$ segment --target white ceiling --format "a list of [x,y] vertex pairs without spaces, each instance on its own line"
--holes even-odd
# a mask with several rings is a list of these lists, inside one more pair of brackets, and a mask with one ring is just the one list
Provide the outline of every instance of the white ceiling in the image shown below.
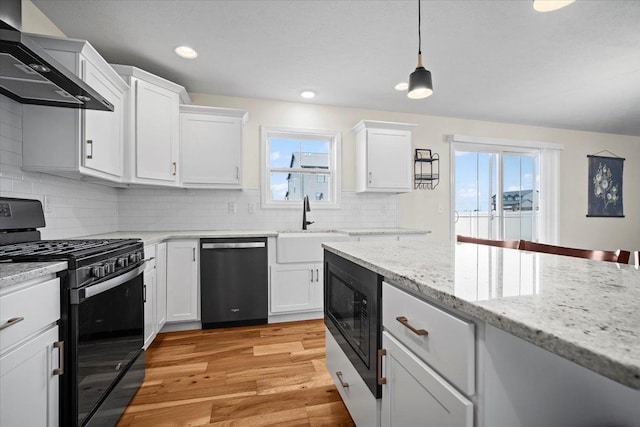
[[[476,1],[422,1],[423,54],[426,68],[433,73],[434,95],[424,100],[412,100],[392,88],[396,83],[407,80],[417,61],[417,1],[242,1],[34,0],[35,4],[69,37],[88,39],[109,62],[134,65],[184,85],[189,92],[281,100],[516,123],[640,136],[640,1],[580,0],[558,12],[535,13],[530,0]],[[172,48],[185,43],[199,51],[199,58],[191,61],[176,57]],[[308,102],[298,95],[304,89],[316,90],[318,97]]]

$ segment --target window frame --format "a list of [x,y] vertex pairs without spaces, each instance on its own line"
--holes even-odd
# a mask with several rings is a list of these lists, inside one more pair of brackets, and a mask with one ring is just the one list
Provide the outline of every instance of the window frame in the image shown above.
[[[336,131],[277,126],[261,126],[260,132],[261,146],[261,207],[266,208],[300,209],[302,200],[275,200],[271,199],[270,178],[270,172],[310,174],[324,174],[329,175],[329,192],[332,200],[316,201],[314,195],[310,195],[311,209],[340,209],[341,177],[341,132]],[[329,168],[272,168],[269,164],[269,141],[270,137],[287,137],[301,139],[318,139],[327,140],[329,144]]]

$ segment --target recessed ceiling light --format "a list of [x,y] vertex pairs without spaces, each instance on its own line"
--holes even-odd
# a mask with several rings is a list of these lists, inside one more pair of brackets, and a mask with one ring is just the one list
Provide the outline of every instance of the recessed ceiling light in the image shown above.
[[193,59],[197,57],[198,53],[192,48],[187,46],[177,46],[174,51],[177,55],[183,58],[189,59]]
[[304,90],[306,91],[302,91],[300,95],[304,98],[306,99],[310,99],[315,97],[316,93],[314,91],[308,90]]
[[533,5],[534,9],[539,12],[545,12],[554,11],[569,5],[576,0],[534,0]]
[[408,83],[404,82],[400,82],[394,86],[395,90],[400,91],[404,91],[408,89]]

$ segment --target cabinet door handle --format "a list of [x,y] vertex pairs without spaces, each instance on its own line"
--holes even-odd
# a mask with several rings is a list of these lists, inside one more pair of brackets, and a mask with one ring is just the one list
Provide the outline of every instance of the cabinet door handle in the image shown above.
[[377,381],[378,385],[383,385],[387,383],[387,382],[386,378],[382,377],[382,358],[387,354],[385,349],[379,349],[377,352]]
[[53,375],[63,375],[64,373],[64,341],[53,342],[53,347],[59,349],[59,368],[55,368],[53,371]]
[[178,163],[174,162],[172,164],[172,175],[175,176],[176,176],[177,170],[177,164]]
[[310,269],[310,281],[312,282],[314,281],[313,276],[313,269]]
[[15,317],[7,320],[4,324],[0,326],[0,330],[2,330],[18,323],[24,320],[24,317]]
[[146,303],[147,301],[147,285],[143,285],[143,303]]
[[87,159],[93,159],[93,140],[87,140],[86,143],[86,155]]
[[193,248],[192,250],[193,262],[196,262],[196,248]]
[[370,185],[372,182],[372,172],[369,172],[369,181],[368,181]]
[[236,166],[236,179],[239,179],[239,168],[240,167]]
[[316,282],[319,282],[319,269],[314,270],[316,271]]
[[336,374],[337,377],[340,383],[343,388],[348,388],[349,386],[350,385],[346,382],[344,382],[342,375],[343,375],[341,371],[337,371]]
[[396,320],[402,324],[404,326],[413,332],[417,335],[422,336],[424,336],[428,335],[428,331],[427,331],[423,329],[417,329],[410,325],[407,318],[403,316],[398,316],[400,317],[396,317]]

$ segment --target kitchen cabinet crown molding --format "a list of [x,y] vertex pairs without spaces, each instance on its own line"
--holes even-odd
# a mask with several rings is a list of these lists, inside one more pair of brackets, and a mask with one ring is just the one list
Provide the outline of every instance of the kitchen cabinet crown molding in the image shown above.
[[185,88],[180,85],[141,69],[134,66],[115,64],[111,64],[111,66],[116,72],[122,76],[137,78],[148,82],[168,90],[178,93],[180,97],[180,102],[183,104],[191,104],[191,99]]
[[248,119],[248,111],[244,110],[224,108],[205,106],[194,105],[190,105],[180,104],[180,113],[202,114],[211,115],[230,117],[234,117],[241,118],[243,126],[247,123]]
[[381,121],[367,120],[360,120],[351,130],[356,133],[364,129],[374,129],[395,130],[399,130],[410,131],[414,128],[418,126],[417,124],[406,123],[392,122]]

